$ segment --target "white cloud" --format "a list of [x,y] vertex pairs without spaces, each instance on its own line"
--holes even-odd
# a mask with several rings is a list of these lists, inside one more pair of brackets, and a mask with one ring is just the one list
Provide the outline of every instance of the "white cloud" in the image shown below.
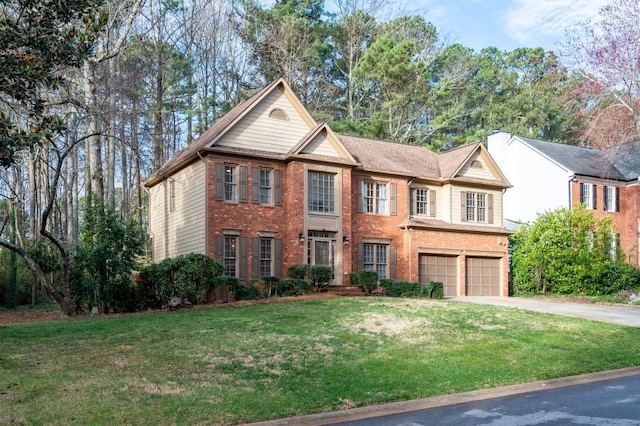
[[609,2],[605,0],[515,0],[515,4],[510,7],[505,14],[506,22],[505,32],[516,40],[524,44],[542,37],[551,37],[558,38],[564,35],[565,31],[586,20],[596,17],[600,8]]

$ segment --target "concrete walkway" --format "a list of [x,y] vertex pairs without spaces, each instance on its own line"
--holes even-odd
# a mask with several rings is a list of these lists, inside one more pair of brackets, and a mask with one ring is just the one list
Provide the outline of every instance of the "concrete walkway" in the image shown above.
[[583,318],[592,320],[636,327],[640,327],[640,306],[636,305],[617,305],[589,304],[542,300],[532,298],[504,297],[475,297],[468,296],[464,297],[456,297],[446,298],[445,300],[456,302],[487,304],[535,311],[539,312]]

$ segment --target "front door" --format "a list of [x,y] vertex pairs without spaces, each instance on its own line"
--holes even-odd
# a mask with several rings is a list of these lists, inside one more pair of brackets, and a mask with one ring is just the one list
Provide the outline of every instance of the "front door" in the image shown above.
[[331,267],[332,275],[335,276],[335,252],[336,244],[335,233],[331,232],[309,231],[309,238],[308,261],[308,265],[327,265]]

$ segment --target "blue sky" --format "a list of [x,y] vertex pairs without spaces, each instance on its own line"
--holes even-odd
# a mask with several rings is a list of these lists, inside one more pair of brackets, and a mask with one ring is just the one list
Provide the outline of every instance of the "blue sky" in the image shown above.
[[[488,46],[495,46],[502,50],[512,50],[518,47],[542,47],[548,50],[558,51],[558,42],[565,40],[565,31],[590,18],[595,19],[600,8],[609,2],[605,0],[415,0],[404,3],[407,11],[418,13],[434,24],[441,33],[447,34],[450,42],[458,42],[477,51]],[[327,0],[327,5],[332,1]]]

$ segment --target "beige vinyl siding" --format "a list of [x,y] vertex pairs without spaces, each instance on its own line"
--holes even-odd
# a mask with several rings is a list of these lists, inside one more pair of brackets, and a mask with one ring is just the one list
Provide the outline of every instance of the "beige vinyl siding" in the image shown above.
[[[451,222],[455,224],[462,224],[497,227],[495,226],[501,227],[503,222],[502,213],[502,192],[498,191],[475,187],[469,187],[456,186],[452,187],[451,200]],[[489,194],[493,195],[493,223],[487,223],[471,221],[467,222],[462,220],[462,192],[472,192]]]
[[[149,226],[152,239],[153,261],[158,262],[166,258],[194,252],[199,253],[206,253],[205,237],[206,187],[205,181],[206,171],[204,161],[196,161],[189,166],[149,189],[150,205]],[[175,192],[174,211],[170,210],[171,198],[171,180],[174,181]]]
[[324,136],[316,136],[302,151],[302,153],[307,154],[311,154],[332,157],[342,157],[331,144]]
[[[215,145],[220,146],[226,146],[244,149],[258,150],[267,152],[284,154],[290,151],[310,130],[300,114],[280,90],[274,90],[245,116],[227,133]],[[288,120],[269,117],[270,113],[275,107],[286,113]]]
[[497,180],[499,177],[495,176],[488,166],[484,158],[478,152],[468,161],[460,171],[457,176],[462,177],[474,178],[490,180]]

